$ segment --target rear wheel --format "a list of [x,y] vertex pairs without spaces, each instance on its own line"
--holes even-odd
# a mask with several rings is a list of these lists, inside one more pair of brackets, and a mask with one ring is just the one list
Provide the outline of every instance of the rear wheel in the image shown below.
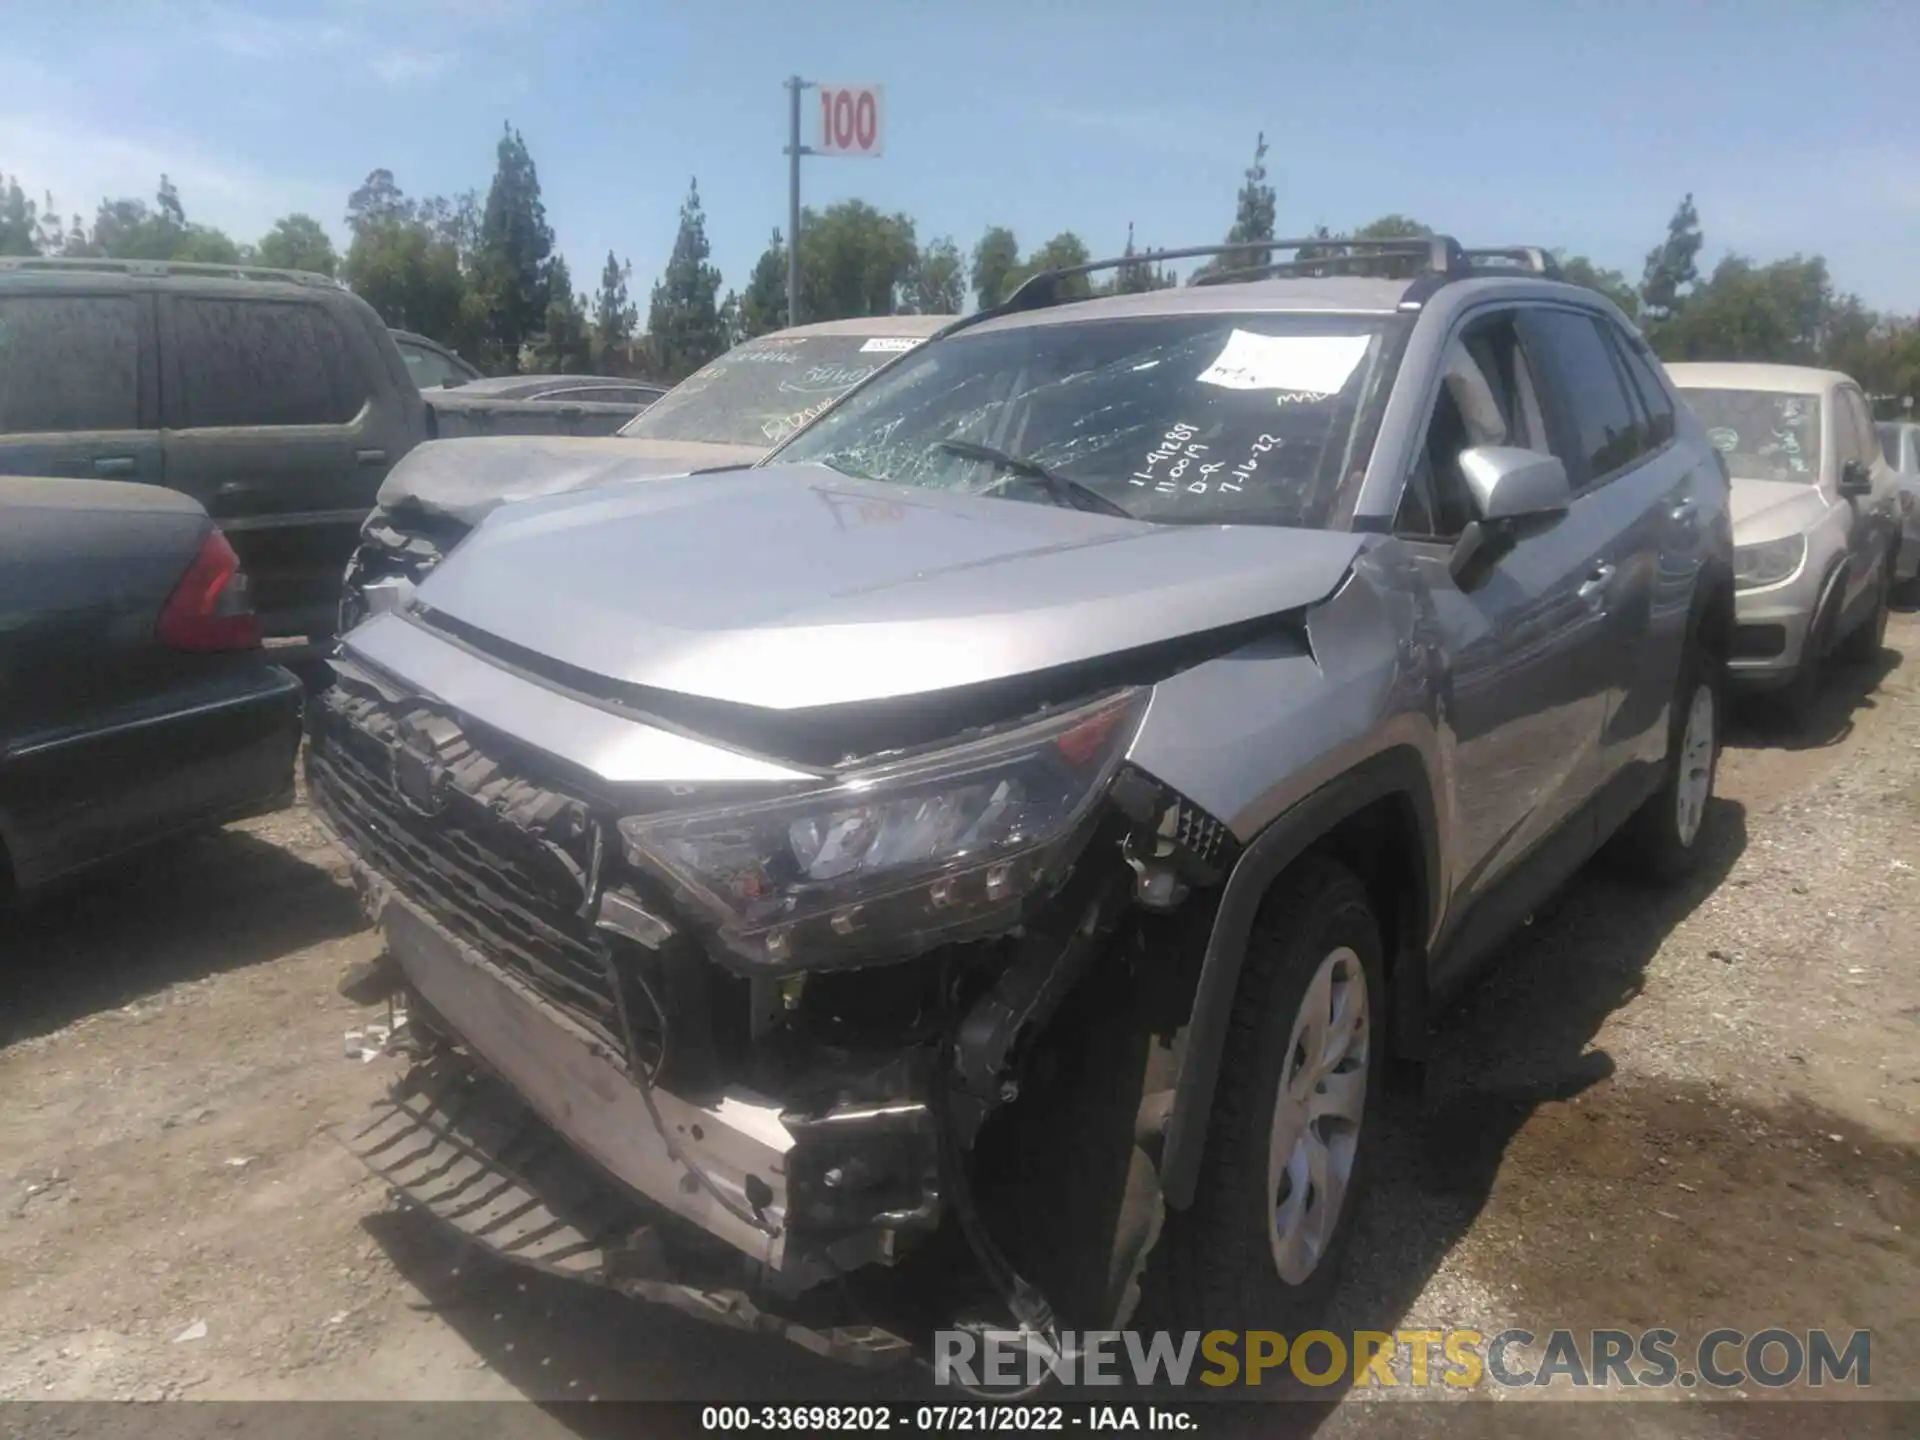
[[1275,886],[1255,926],[1233,1011],[1194,1204],[1168,1219],[1147,1280],[1146,1312],[1171,1329],[1202,1329],[1229,1326],[1288,1329],[1317,1317],[1334,1287],[1378,1130],[1387,1036],[1381,933],[1362,884],[1345,867],[1318,857],[1302,860]]

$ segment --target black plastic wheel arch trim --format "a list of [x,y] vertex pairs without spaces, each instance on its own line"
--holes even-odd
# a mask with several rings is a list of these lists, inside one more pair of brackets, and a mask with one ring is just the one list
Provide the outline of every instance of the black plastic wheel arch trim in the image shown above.
[[[1193,1201],[1213,1106],[1227,1030],[1255,918],[1269,890],[1280,873],[1339,824],[1379,800],[1400,795],[1413,806],[1422,844],[1427,925],[1431,926],[1439,868],[1438,839],[1433,800],[1426,769],[1417,752],[1403,745],[1381,752],[1289,808],[1246,847],[1227,880],[1214,921],[1195,994],[1161,1162],[1161,1188],[1168,1206],[1186,1209]],[[1411,984],[1398,985],[1414,998],[1426,993],[1416,971]],[[1424,947],[1397,958],[1424,965]]]

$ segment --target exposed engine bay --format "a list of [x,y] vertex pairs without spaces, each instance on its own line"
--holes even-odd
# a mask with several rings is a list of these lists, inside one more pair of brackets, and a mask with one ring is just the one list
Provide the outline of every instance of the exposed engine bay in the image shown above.
[[[944,742],[922,776],[913,751],[853,761],[841,772],[885,776],[902,801],[810,813],[806,798],[741,801],[739,787],[613,786],[429,699],[351,655],[309,709],[308,783],[316,808],[349,852],[362,899],[389,941],[382,984],[404,1001],[418,1058],[384,1107],[335,1133],[400,1192],[499,1254],[868,1364],[925,1354],[934,1331],[971,1325],[1036,1333],[1117,1325],[1131,1312],[1160,1208],[1155,1170],[1211,905],[1237,848],[1225,827],[1121,758],[1147,692],[1124,686]],[[945,842],[960,831],[990,838],[983,863],[908,866],[863,889],[855,855]],[[763,862],[773,852],[812,857],[799,874]]]

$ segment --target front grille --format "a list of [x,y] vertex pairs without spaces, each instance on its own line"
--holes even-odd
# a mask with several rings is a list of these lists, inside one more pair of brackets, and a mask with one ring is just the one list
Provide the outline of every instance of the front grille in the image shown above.
[[[564,846],[532,834],[497,815],[481,800],[446,786],[441,814],[417,814],[396,791],[391,743],[357,725],[340,711],[354,707],[331,692],[316,702],[324,710],[308,755],[310,790],[317,805],[366,864],[481,956],[568,1014],[624,1061],[630,1057],[607,942],[579,912],[589,879],[585,868]],[[650,1037],[638,1037],[643,1061]]]

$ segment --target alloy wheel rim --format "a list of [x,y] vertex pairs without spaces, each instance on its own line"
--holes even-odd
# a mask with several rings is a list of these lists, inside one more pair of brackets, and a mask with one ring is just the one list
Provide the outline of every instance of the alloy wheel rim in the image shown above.
[[1691,845],[1699,831],[1711,790],[1715,742],[1715,705],[1712,687],[1701,683],[1694,692],[1680,749],[1679,782],[1676,788],[1676,821],[1678,836],[1683,845]]
[[1323,1261],[1341,1215],[1354,1167],[1365,1112],[1371,1039],[1366,974],[1356,951],[1341,946],[1324,957],[1308,986],[1294,1020],[1280,1076],[1270,1134],[1267,1192],[1271,1256],[1283,1283],[1301,1285]]

